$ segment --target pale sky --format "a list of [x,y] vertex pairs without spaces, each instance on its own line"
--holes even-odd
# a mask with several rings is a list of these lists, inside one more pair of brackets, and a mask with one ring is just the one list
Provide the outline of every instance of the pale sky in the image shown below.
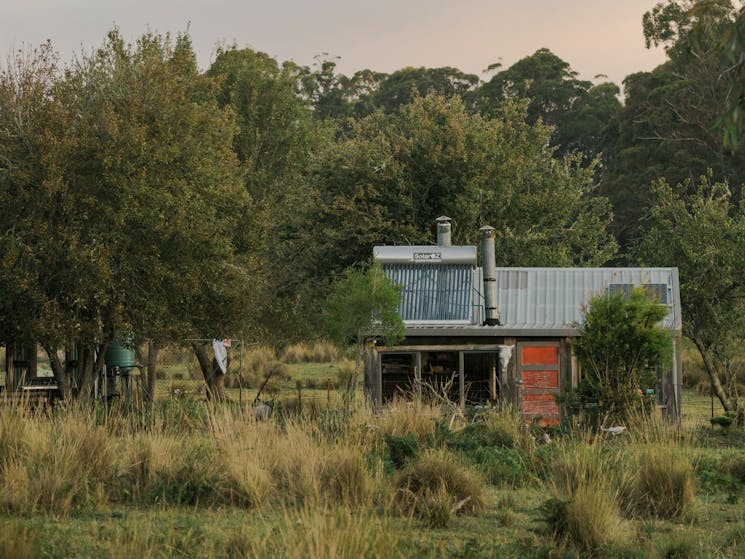
[[214,57],[216,43],[227,42],[265,52],[280,61],[291,59],[302,65],[312,65],[314,56],[323,53],[340,57],[337,69],[349,75],[363,67],[388,73],[406,66],[453,66],[470,73],[480,74],[490,64],[500,60],[505,67],[545,46],[569,63],[586,80],[602,73],[619,85],[625,76],[636,71],[650,70],[665,60],[661,49],[645,50],[641,26],[642,14],[657,3],[653,0],[260,0],[0,0],[0,53],[7,54],[13,47],[35,46],[49,38],[64,61],[75,53],[101,45],[107,31],[116,25],[127,40],[133,40],[147,30],[176,33],[189,29],[201,68],[206,69]]

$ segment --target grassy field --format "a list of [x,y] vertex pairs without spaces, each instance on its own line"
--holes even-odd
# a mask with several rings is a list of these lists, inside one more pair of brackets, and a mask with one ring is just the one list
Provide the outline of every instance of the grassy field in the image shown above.
[[[710,399],[692,388],[684,392],[682,426],[669,426],[647,416],[634,419],[623,436],[606,436],[572,424],[552,432],[550,444],[540,444],[541,429],[524,424],[513,410],[489,410],[462,420],[437,406],[399,402],[375,414],[359,398],[344,408],[338,387],[345,385],[352,364],[332,354],[333,362],[308,362],[297,347],[294,355],[275,355],[268,350],[244,364],[245,387],[239,406],[236,387],[228,389],[233,402],[213,407],[204,401],[201,382],[184,356],[165,355],[156,408],[72,406],[34,412],[14,406],[0,405],[0,557],[433,557],[745,557],[745,432],[709,426]],[[278,410],[270,422],[255,422],[248,410],[263,370],[278,368],[268,396],[274,398]]]

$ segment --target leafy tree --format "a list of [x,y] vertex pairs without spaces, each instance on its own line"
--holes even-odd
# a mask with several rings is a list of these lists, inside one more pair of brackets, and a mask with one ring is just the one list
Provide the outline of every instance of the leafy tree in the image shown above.
[[299,97],[297,89],[302,70],[291,63],[278,64],[276,60],[264,53],[246,49],[231,48],[219,51],[207,74],[220,79],[221,83],[217,98],[220,107],[231,107],[235,112],[239,131],[235,139],[235,150],[244,167],[248,190],[252,197],[261,199],[272,194],[272,190],[278,187],[281,178],[296,172],[303,167],[312,139],[312,127],[310,121],[310,107]]
[[609,135],[605,149],[607,170],[601,189],[612,201],[616,216],[616,230],[624,245],[628,245],[639,220],[651,202],[651,183],[663,176],[671,185],[694,180],[712,169],[714,181],[727,181],[732,187],[735,201],[740,199],[740,186],[745,169],[742,149],[732,151],[726,147],[722,133],[714,124],[728,101],[734,75],[721,73],[721,38],[731,24],[735,13],[731,2],[723,0],[693,2],[688,0],[670,0],[659,3],[644,16],[644,31],[647,45],[664,45],[668,58],[667,62],[651,71],[632,74],[625,79],[626,101],[623,110],[619,111],[614,134]]
[[555,127],[550,142],[557,148],[556,156],[562,157],[575,151],[581,151],[585,156],[585,161],[589,164],[599,152],[603,134],[608,122],[621,105],[617,97],[619,90],[613,83],[604,83],[594,87],[590,81],[580,80],[570,65],[548,49],[542,48],[505,69],[498,72],[469,96],[476,109],[483,114],[490,115],[498,114],[503,103],[510,99],[524,99],[528,101],[526,119],[529,124],[541,123]]
[[373,337],[379,337],[387,344],[392,344],[404,337],[404,324],[398,312],[400,301],[400,288],[392,283],[379,266],[372,266],[366,269],[359,267],[349,267],[334,284],[325,309],[326,328],[330,338],[340,345],[346,345],[351,339],[356,342],[355,376],[355,388],[359,372],[366,341]]
[[[497,249],[502,265],[550,265],[601,264],[613,255],[616,246],[607,229],[610,218],[607,201],[593,195],[593,169],[583,169],[576,160],[557,161],[546,146],[550,131],[545,125],[526,125],[524,107],[508,104],[498,119],[469,114],[461,101],[431,94],[401,108],[400,115],[372,114],[354,125],[348,135],[322,152],[311,170],[311,180],[319,198],[313,232],[319,256],[331,263],[331,272],[368,260],[372,244],[411,244],[431,242],[434,217],[445,214],[453,217],[457,242],[474,242],[480,226],[490,223],[498,226]],[[307,282],[319,286],[321,279]]]
[[573,347],[582,369],[582,378],[574,397],[579,405],[594,404],[598,407],[586,407],[586,411],[596,412],[601,420],[624,420],[631,411],[645,408],[652,403],[644,390],[656,387],[656,376],[658,369],[669,363],[672,347],[670,334],[657,325],[665,316],[668,309],[649,297],[642,288],[631,289],[627,300],[621,293],[599,295],[592,298],[585,313],[579,336],[573,339]]
[[330,58],[325,54],[316,57],[316,61],[313,66],[314,70],[306,67],[302,67],[300,75],[301,92],[309,101],[313,108],[314,116],[319,119],[343,119],[349,117],[360,117],[371,113],[376,109],[372,101],[373,94],[387,75],[367,69],[359,70],[349,77],[336,71],[338,57]]
[[555,124],[591,86],[591,82],[578,80],[576,71],[572,70],[569,64],[546,48],[541,48],[533,54],[518,61],[507,69],[497,73],[478,90],[479,102],[489,107],[498,107],[503,100],[512,97],[530,99],[527,111],[527,121],[532,124],[540,119],[547,124]]
[[743,47],[745,43],[745,11],[741,9],[732,23],[726,30],[720,43],[722,55],[721,75],[729,75],[733,77],[729,80],[728,103],[716,122],[723,130],[723,139],[725,146],[735,150],[740,143],[745,119],[745,51]]
[[745,206],[735,205],[728,187],[723,183],[712,183],[710,177],[704,177],[696,184],[688,182],[674,188],[662,179],[653,188],[653,206],[646,211],[645,224],[632,254],[635,259],[650,265],[677,266],[680,271],[680,287],[683,316],[683,332],[694,344],[699,352],[715,393],[726,411],[734,411],[738,406],[734,375],[731,365],[735,351],[745,336]]
[[[7,174],[1,186],[4,197],[20,193],[27,207],[26,218],[4,224],[3,249],[3,276],[20,269],[25,282],[17,283],[9,295],[12,300],[31,301],[29,334],[46,348],[60,387],[67,383],[56,354],[59,347],[75,340],[81,352],[81,392],[85,392],[92,379],[94,350],[101,357],[108,341],[125,332],[134,332],[137,339],[167,340],[218,335],[240,323],[248,283],[240,255],[236,254],[233,234],[247,199],[232,143],[236,130],[231,112],[220,109],[215,101],[215,81],[199,74],[188,36],[180,35],[173,43],[169,37],[146,33],[133,45],[126,45],[116,30],[110,33],[101,49],[82,57],[46,90],[46,105],[51,112],[37,122],[36,134],[45,141],[40,162],[35,150],[21,153],[15,166],[29,165],[36,170],[34,176]],[[19,318],[24,308],[14,308],[12,317]]]
[[[251,197],[250,207],[245,211],[237,228],[239,248],[251,257],[248,262],[252,279],[251,320],[248,330],[252,336],[263,339],[285,339],[307,331],[307,319],[298,308],[297,292],[305,286],[297,282],[298,253],[303,255],[305,238],[301,234],[307,227],[307,208],[314,198],[309,195],[304,175],[314,153],[331,141],[334,127],[326,123],[313,120],[311,104],[298,91],[298,83],[309,79],[304,70],[288,62],[281,64],[265,54],[248,49],[238,50],[233,48],[220,52],[208,73],[222,81],[217,100],[221,107],[234,111],[240,129],[235,138],[234,147],[244,169],[246,189]],[[210,363],[206,354],[203,361]]]
[[417,97],[422,97],[432,93],[448,98],[455,97],[462,98],[480,82],[477,75],[464,73],[458,69],[451,67],[430,68],[418,67],[420,68],[406,67],[391,74],[383,79],[377,89],[372,95],[372,105],[388,113],[394,113],[399,111],[402,106],[409,105]]
[[[84,330],[84,325],[75,312],[93,283],[101,277],[96,266],[84,266],[99,260],[101,253],[95,250],[86,255],[75,251],[80,235],[74,219],[74,204],[69,203],[64,177],[65,151],[70,147],[66,131],[70,122],[65,106],[56,98],[55,91],[61,76],[56,54],[49,42],[32,51],[20,50],[14,53],[0,72],[0,206],[0,293],[0,340],[9,345],[14,342],[29,344],[38,340],[49,349],[70,342],[69,334]],[[55,351],[53,365],[62,396],[69,394],[69,384],[62,373]],[[69,264],[78,265],[86,273],[77,284],[70,285],[68,270]],[[65,296],[58,293],[61,288],[69,289]]]
[[552,144],[556,146],[558,155],[576,152],[583,154],[585,164],[590,163],[602,150],[612,129],[608,127],[622,106],[619,100],[620,91],[617,85],[613,83],[607,82],[590,87],[578,102],[574,103],[569,110],[560,116],[552,137]]

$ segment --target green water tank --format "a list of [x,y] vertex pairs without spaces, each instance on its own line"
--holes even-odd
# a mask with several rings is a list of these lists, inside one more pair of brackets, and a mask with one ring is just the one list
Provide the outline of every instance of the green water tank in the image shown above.
[[[111,341],[108,346],[105,356],[105,361],[107,373],[104,385],[102,388],[104,395],[108,398],[118,397],[127,398],[129,391],[129,376],[135,362],[135,351],[131,342],[126,340],[117,339]],[[121,394],[119,391],[119,384],[121,384]]]
[[112,371],[115,367],[119,367],[120,371],[127,374],[132,368],[135,362],[135,349],[127,342],[119,340],[112,340],[108,346],[105,357],[105,362],[108,370]]

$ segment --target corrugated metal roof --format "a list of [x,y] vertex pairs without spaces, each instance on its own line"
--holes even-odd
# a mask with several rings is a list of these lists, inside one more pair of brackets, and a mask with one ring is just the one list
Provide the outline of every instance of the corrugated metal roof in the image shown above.
[[[405,266],[384,265],[384,269],[395,282],[405,286],[402,313],[409,334],[432,335],[516,335],[570,335],[576,331],[575,324],[582,322],[582,312],[592,297],[608,290],[625,292],[632,286],[645,286],[668,306],[668,313],[662,324],[665,328],[680,332],[682,324],[677,268],[497,268],[497,292],[500,327],[481,326],[484,319],[484,307],[480,268],[472,268],[472,274],[443,276],[424,274],[423,267],[412,264]],[[472,305],[469,314],[462,312],[466,304]],[[444,297],[450,292],[454,298],[450,303]],[[467,286],[466,281],[470,276],[473,282]],[[436,310],[446,309],[445,314]],[[470,297],[465,296],[467,289]]]
[[668,306],[669,312],[663,323],[664,327],[673,330],[681,330],[681,314],[677,268],[497,268],[498,304],[501,326],[505,328],[528,330],[564,330],[576,323],[581,323],[583,316],[582,311],[593,296],[604,293],[609,289],[626,291],[632,286],[645,286]]

